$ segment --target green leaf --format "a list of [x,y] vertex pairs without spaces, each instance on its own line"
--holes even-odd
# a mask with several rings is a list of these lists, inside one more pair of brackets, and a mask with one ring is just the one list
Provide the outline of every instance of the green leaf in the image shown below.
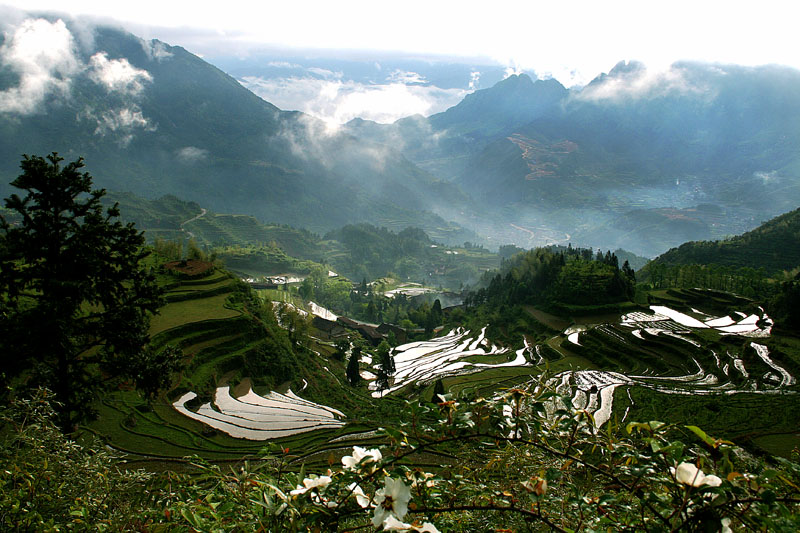
[[684,426],[691,431],[699,438],[705,443],[710,446],[714,447],[714,440],[709,437],[703,430],[696,426]]

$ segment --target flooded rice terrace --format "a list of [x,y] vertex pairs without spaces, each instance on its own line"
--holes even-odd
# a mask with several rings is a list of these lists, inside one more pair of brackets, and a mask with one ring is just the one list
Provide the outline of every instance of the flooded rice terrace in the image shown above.
[[[687,349],[677,352],[689,354],[680,366],[689,370],[681,375],[666,375],[651,368],[642,368],[639,373],[587,369],[563,371],[550,378],[546,385],[562,395],[570,397],[574,408],[588,410],[599,428],[614,416],[615,391],[620,387],[641,387],[667,394],[697,395],[749,393],[777,394],[796,384],[796,377],[770,357],[769,348],[759,340],[770,336],[773,323],[760,307],[758,314],[734,313],[730,316],[710,316],[692,308],[692,317],[665,306],[650,306],[650,312],[638,311],[621,316],[616,323],[571,326],[556,338],[568,352],[582,348],[584,336],[603,336],[618,347],[629,346],[632,354],[653,341]],[[378,390],[373,358],[363,353],[361,361],[367,368],[360,371],[375,399],[416,384],[427,385],[438,379],[477,373],[490,369],[509,367],[530,367],[531,376],[537,375],[545,359],[542,355],[544,344],[532,345],[525,338],[521,349],[514,350],[494,344],[486,336],[486,326],[478,333],[458,328],[430,340],[407,343],[392,349],[396,369],[386,389]],[[336,409],[308,401],[289,391],[285,394],[271,393],[262,397],[251,391],[237,398],[232,396],[228,387],[218,387],[212,402],[207,402],[194,411],[187,408],[185,404],[196,396],[188,392],[173,404],[178,411],[232,436],[254,440],[263,440],[324,428],[340,427],[345,424],[343,414]],[[715,351],[703,346],[695,333],[703,330],[715,331],[721,336],[735,335],[750,339],[745,346],[752,350],[749,359],[728,349]],[[624,421],[632,400],[618,419]]]
[[[771,394],[782,393],[784,388],[796,384],[796,378],[770,358],[768,346],[750,341],[750,345],[761,360],[771,371],[759,376],[751,375],[744,361],[736,354],[711,352],[715,367],[705,368],[694,357],[691,362],[697,371],[677,376],[631,375],[611,371],[591,370],[566,371],[557,375],[547,383],[559,393],[572,396],[573,407],[587,410],[593,414],[596,426],[600,427],[610,419],[613,413],[614,391],[621,386],[638,386],[668,394],[705,395],[712,394],[734,394],[740,392]],[[630,330],[631,335],[639,339],[666,337],[702,349],[701,343],[689,337],[693,330],[714,329],[722,335],[736,335],[753,338],[768,338],[774,322],[760,308],[760,315],[737,313],[737,318],[707,316],[703,321],[665,306],[650,306],[652,313],[634,312],[621,316],[620,325]],[[585,327],[572,327],[564,332],[570,342],[580,346],[580,336]],[[614,335],[623,343],[627,343],[624,337],[615,333],[603,325],[598,325],[605,333]],[[705,315],[700,311],[693,309],[694,314]]]
[[[616,388],[637,386],[668,394],[702,395],[746,393],[775,394],[796,383],[796,378],[769,357],[769,348],[752,340],[749,345],[770,371],[756,375],[748,369],[748,364],[736,353],[710,351],[714,365],[705,367],[693,356],[686,364],[693,370],[683,375],[648,375],[651,371],[635,374],[601,370],[573,370],[561,372],[549,380],[547,384],[561,394],[570,396],[574,407],[592,412],[597,427],[607,423],[614,411],[614,397]],[[411,383],[429,383],[440,378],[474,373],[491,368],[541,365],[544,361],[539,349],[541,345],[532,346],[525,340],[525,346],[515,352],[492,344],[485,336],[486,327],[478,335],[458,328],[441,337],[400,346],[394,349],[396,372],[389,388],[383,391],[375,390],[375,383],[370,384],[375,398],[398,390]],[[703,345],[692,337],[693,330],[713,329],[721,335],[735,335],[757,339],[769,337],[773,322],[761,309],[759,314],[736,313],[735,316],[714,317],[693,309],[693,313],[702,318],[695,318],[665,306],[650,306],[650,312],[634,312],[621,316],[618,325],[636,339],[659,338],[668,342],[685,343],[694,349],[704,350]],[[631,345],[631,340],[607,323],[592,326],[580,325],[568,327],[563,333],[566,342],[581,346],[581,336],[592,330],[597,330],[623,344]],[[481,363],[482,356],[505,356],[506,362]]]

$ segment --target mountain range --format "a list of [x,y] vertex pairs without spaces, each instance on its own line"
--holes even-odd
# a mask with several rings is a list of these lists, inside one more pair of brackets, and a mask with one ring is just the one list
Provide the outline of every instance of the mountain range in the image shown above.
[[512,76],[489,89],[475,92],[451,109],[428,118],[414,117],[385,126],[356,120],[347,126],[358,136],[399,140],[405,147],[404,154],[424,169],[452,181],[490,210],[501,215],[501,223],[561,230],[577,243],[624,247],[651,255],[690,239],[704,239],[742,233],[768,218],[795,208],[800,204],[800,130],[795,126],[800,116],[800,71],[777,66],[751,67],[689,63],[676,63],[666,72],[650,72],[643,64],[622,62],[580,90],[568,90],[554,80],[532,80],[526,75]]
[[[69,23],[39,19],[30,30],[71,35],[57,59],[64,65],[51,66],[48,73],[54,80],[47,95],[28,108],[16,107],[0,114],[0,134],[6,141],[0,147],[0,172],[4,186],[15,177],[21,154],[45,154],[55,150],[69,161],[83,155],[96,184],[113,190],[132,192],[150,197],[172,194],[219,211],[251,214],[263,220],[288,223],[323,232],[351,222],[367,221],[401,229],[416,222],[438,237],[462,240],[474,236],[427,211],[426,191],[450,187],[421,170],[396,151],[327,130],[326,124],[302,113],[283,111],[253,94],[234,79],[183,48],[145,40],[113,28],[93,27],[88,44],[77,39],[84,29]],[[27,81],[7,62],[0,75],[0,91],[7,96],[24,91]],[[7,50],[24,47],[11,36],[1,45]]]
[[486,89],[474,91],[453,107],[428,117],[411,116],[386,125],[357,118],[340,128],[299,112],[283,111],[252,93],[234,78],[180,47],[142,39],[121,30],[45,17],[26,21],[28,33],[44,32],[61,37],[60,45],[35,59],[24,55],[24,33],[5,34],[0,49],[0,133],[6,141],[0,146],[0,193],[7,194],[21,155],[57,152],[68,159],[84,156],[98,186],[151,197],[172,194],[216,211],[253,215],[263,221],[286,223],[322,233],[349,223],[367,222],[397,230],[416,225],[440,242],[480,241],[493,246],[509,243],[527,247],[552,243],[627,249],[651,257],[688,240],[720,238],[750,230],[764,220],[800,206],[800,72],[789,68],[678,63],[659,73],[633,62],[622,62],[581,89],[567,89],[558,82],[514,74]]

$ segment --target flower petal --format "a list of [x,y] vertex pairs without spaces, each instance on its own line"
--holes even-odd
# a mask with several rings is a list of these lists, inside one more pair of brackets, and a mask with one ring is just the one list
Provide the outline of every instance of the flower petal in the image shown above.
[[354,496],[359,506],[363,508],[367,508],[370,504],[370,500],[365,494],[359,485],[353,483],[348,486],[348,489],[352,491],[353,496]]
[[[383,523],[387,516],[392,515],[389,511],[379,504],[378,504],[375,509],[373,517],[372,522],[375,528],[378,528]],[[377,496],[376,499],[377,502]]]
[[705,477],[701,470],[691,463],[684,462],[679,464],[675,470],[675,479],[681,483],[695,487],[701,486]]
[[391,514],[383,521],[383,529],[386,531],[407,531],[413,527],[409,524],[404,523],[397,519]]

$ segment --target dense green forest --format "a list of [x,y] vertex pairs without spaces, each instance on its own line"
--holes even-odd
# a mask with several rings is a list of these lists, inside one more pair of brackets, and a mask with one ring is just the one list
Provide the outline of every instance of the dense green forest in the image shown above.
[[558,251],[542,248],[515,255],[503,263],[499,273],[489,275],[487,286],[476,291],[466,299],[467,306],[487,305],[497,307],[505,305],[536,305],[548,308],[564,305],[599,306],[632,300],[634,293],[635,273],[626,261],[620,268],[617,256],[610,252],[593,254],[591,249],[570,248]]
[[746,233],[723,240],[688,242],[661,255],[654,262],[668,266],[695,264],[700,265],[718,265],[723,267],[763,269],[769,276],[784,270],[790,270],[800,265],[800,249],[796,246],[800,229],[800,208],[763,223],[755,229]]

